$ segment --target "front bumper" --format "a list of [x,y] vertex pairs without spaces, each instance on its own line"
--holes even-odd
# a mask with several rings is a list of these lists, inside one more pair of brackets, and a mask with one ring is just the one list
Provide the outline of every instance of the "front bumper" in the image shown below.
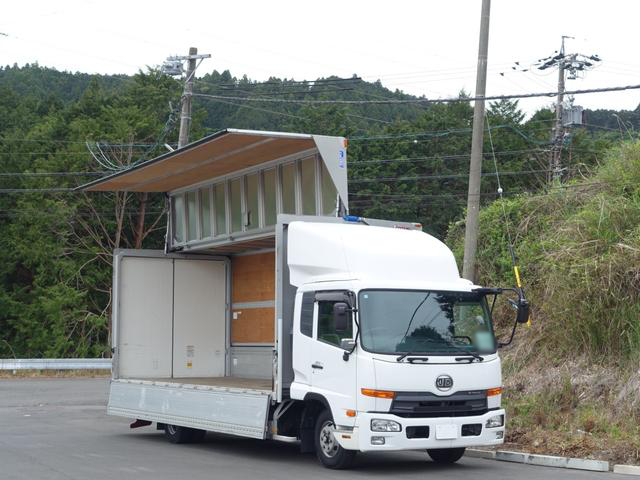
[[[352,431],[338,428],[334,435],[343,448],[352,450],[367,451],[383,451],[452,448],[495,445],[503,443],[505,426],[490,428],[485,427],[486,421],[496,415],[505,415],[504,409],[490,411],[480,416],[458,417],[420,418],[406,418],[386,413],[380,413],[358,412],[355,425]],[[401,432],[372,432],[370,427],[372,418],[393,420],[402,426]],[[429,427],[429,433],[427,438],[407,438],[407,427]],[[482,424],[480,435],[462,436],[462,426],[471,424]],[[456,438],[438,438],[438,425],[442,429],[445,424],[449,434],[444,436]],[[373,437],[384,437],[384,445],[373,445],[371,439]]]

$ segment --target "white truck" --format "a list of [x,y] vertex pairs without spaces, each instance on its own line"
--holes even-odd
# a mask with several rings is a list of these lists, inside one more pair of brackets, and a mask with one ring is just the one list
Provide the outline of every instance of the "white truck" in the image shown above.
[[[347,215],[345,139],[335,137],[228,130],[129,170],[86,185],[85,190],[167,191],[171,209],[166,251],[119,250],[114,253],[113,317],[113,366],[107,413],[135,419],[131,428],[157,423],[172,443],[197,442],[209,431],[261,439],[300,443],[301,452],[315,452],[324,467],[347,468],[358,451],[426,450],[434,462],[453,463],[463,455],[465,447],[500,444],[504,441],[505,413],[501,406],[501,370],[492,323],[490,301],[502,290],[481,288],[460,278],[454,256],[443,243],[423,232],[418,224],[367,219]],[[235,155],[233,168],[222,175],[211,166]],[[517,321],[526,321],[528,306],[520,294]],[[293,154],[277,143],[291,140],[298,143]],[[239,160],[250,151],[255,165],[247,166]],[[287,188],[293,189],[292,204],[287,210]],[[200,156],[193,153],[200,146],[208,151]],[[287,166],[292,165],[293,176],[287,181]]]

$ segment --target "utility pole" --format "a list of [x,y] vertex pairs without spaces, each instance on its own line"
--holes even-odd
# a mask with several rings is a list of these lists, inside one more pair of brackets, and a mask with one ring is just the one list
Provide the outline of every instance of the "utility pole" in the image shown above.
[[560,182],[562,174],[562,150],[565,134],[565,128],[573,122],[572,118],[579,106],[570,105],[569,118],[565,123],[565,107],[564,103],[565,81],[581,78],[585,72],[591,69],[596,63],[602,61],[598,55],[586,55],[578,53],[567,54],[565,50],[565,40],[574,38],[563,34],[561,38],[561,48],[550,56],[538,60],[529,67],[523,68],[520,62],[516,62],[512,69],[521,72],[527,72],[535,67],[539,70],[544,70],[558,67],[558,93],[555,108],[555,119],[552,133],[549,166],[550,174],[548,178],[554,182]]
[[188,64],[183,91],[182,99],[178,146],[179,149],[189,143],[189,134],[191,126],[192,114],[191,116],[192,106],[193,82],[198,64],[196,64],[197,59],[201,61],[206,58],[210,58],[211,54],[204,54],[198,55],[196,47],[190,47],[188,56],[176,56],[168,57],[162,66],[162,71],[171,76],[181,76],[183,73],[183,62],[188,60]]
[[[188,56],[172,56],[168,57],[161,67],[161,71],[170,76],[176,76],[181,77],[184,72],[183,62],[188,61],[187,71],[183,90],[179,133],[178,148],[181,148],[189,143],[189,136],[192,120],[192,106],[193,84],[196,69],[205,58],[210,58],[211,54],[202,54],[198,55],[196,47],[190,47]],[[167,195],[167,224],[165,238],[165,254],[168,253],[170,235],[172,235],[171,228],[171,207],[169,198]],[[196,60],[201,60],[197,65]]]
[[189,50],[189,54],[187,74],[183,93],[178,144],[178,149],[189,143],[189,135],[192,117],[191,118],[193,85],[193,77],[195,76],[197,48],[191,47]]
[[562,145],[564,136],[563,115],[563,108],[565,85],[565,47],[564,43],[566,38],[571,38],[563,35],[562,38],[561,48],[559,53],[557,62],[558,68],[558,93],[555,110],[555,125],[553,133],[552,146],[553,144],[550,168],[553,182],[559,182],[561,178],[561,159]]
[[[478,238],[478,222],[480,203],[480,196],[482,161],[485,106],[484,100],[475,100],[474,109],[469,179],[463,267],[463,277],[473,282],[475,275],[475,262]],[[482,0],[476,85],[475,97],[484,97],[486,92],[489,27],[490,13],[490,0]]]

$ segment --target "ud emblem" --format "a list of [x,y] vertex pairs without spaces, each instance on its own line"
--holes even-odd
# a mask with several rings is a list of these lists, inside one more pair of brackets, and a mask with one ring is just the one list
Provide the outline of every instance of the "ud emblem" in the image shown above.
[[436,378],[435,385],[438,390],[442,391],[446,391],[450,390],[453,386],[453,378],[448,375],[441,375]]

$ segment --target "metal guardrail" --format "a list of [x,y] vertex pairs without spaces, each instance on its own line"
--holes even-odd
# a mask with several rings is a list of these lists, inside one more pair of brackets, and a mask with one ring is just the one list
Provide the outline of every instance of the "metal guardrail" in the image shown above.
[[80,370],[85,369],[106,370],[110,370],[112,362],[110,358],[71,358],[69,359],[0,359],[0,370]]

